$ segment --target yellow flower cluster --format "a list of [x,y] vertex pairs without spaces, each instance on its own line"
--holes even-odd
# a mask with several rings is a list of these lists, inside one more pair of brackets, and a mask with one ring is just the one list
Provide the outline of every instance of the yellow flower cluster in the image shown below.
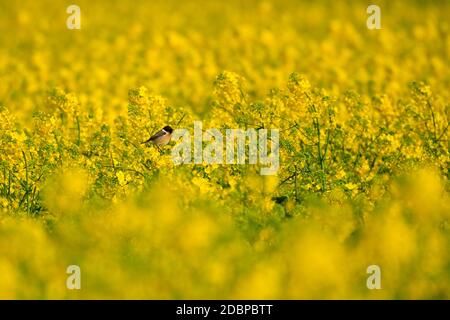
[[[0,12],[0,214],[0,298],[151,298],[162,299],[233,298],[260,299],[337,298],[385,299],[406,298],[450,298],[450,209],[449,186],[450,49],[449,2],[410,1],[405,11],[401,2],[381,1],[382,30],[366,29],[366,2],[328,1],[211,1],[117,2],[80,0],[81,30],[69,30],[64,23],[65,9],[52,0],[34,1],[10,1]],[[280,167],[277,176],[260,176],[259,165],[186,164],[175,167],[170,154],[175,141],[160,149],[142,142],[166,125],[192,130],[194,120],[203,120],[203,129],[279,129]],[[78,264],[82,273],[82,290],[66,289],[66,267]],[[382,273],[382,290],[367,289],[367,266],[378,265]]]

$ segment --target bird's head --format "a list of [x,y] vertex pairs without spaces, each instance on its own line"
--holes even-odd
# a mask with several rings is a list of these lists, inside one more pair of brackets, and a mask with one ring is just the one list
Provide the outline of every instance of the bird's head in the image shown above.
[[171,134],[173,132],[173,128],[169,126],[166,126],[162,129],[165,131]]

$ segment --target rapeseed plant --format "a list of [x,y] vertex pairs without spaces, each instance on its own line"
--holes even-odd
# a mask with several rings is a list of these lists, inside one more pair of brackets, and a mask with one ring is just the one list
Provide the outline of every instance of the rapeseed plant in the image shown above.
[[[382,30],[368,30],[365,25],[367,3],[344,1],[303,2],[287,1],[176,2],[151,2],[138,1],[132,6],[124,2],[78,1],[83,17],[81,30],[69,30],[64,26],[65,9],[53,1],[11,1],[0,5],[0,283],[0,299],[140,298],[177,299],[245,298],[250,299],[356,299],[448,299],[450,295],[449,103],[450,31],[448,20],[449,3],[409,1],[407,13],[399,2],[379,1],[383,12]],[[191,163],[176,166],[169,152],[174,142],[161,149],[140,143],[166,125],[190,129],[195,120],[202,120],[205,128],[279,129],[280,165],[277,176],[261,176],[257,165]],[[81,266],[83,290],[68,290],[65,285],[67,265]],[[382,270],[382,290],[368,290],[366,267],[377,264]]]

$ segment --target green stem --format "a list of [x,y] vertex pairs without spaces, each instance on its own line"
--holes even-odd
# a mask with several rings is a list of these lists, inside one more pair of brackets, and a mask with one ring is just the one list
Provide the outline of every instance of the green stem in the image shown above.
[[323,169],[322,158],[321,148],[320,139],[321,136],[319,124],[317,119],[314,119],[314,124],[316,128],[317,133],[317,137],[318,141],[317,143],[318,155],[319,163],[322,169]]
[[27,212],[29,215],[30,211],[29,189],[29,179],[28,168],[27,159],[24,151],[22,149],[22,152],[24,160],[25,165],[26,179],[26,198]]
[[314,122],[316,127],[317,133],[318,142],[317,143],[318,153],[320,166],[322,173],[322,193],[323,191],[324,193],[326,184],[324,166],[324,158],[322,153],[320,139],[321,135],[319,123],[318,119],[316,118]]
[[81,142],[80,129],[80,125],[79,118],[77,115],[76,119],[77,129],[77,143],[75,143],[79,146]]
[[436,143],[437,139],[437,130],[435,116],[434,111],[429,100],[427,100],[427,105],[430,110],[431,115],[432,119],[433,127],[433,132],[434,140]]

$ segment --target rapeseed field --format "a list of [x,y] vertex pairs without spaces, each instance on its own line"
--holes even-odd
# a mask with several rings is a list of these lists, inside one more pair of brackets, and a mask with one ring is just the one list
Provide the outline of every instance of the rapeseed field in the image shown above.
[[[450,299],[450,202],[449,193],[450,38],[449,1],[294,1],[287,0],[169,1],[0,1],[0,299]],[[279,166],[275,174],[261,175],[261,163],[174,163],[171,151],[177,140],[161,147],[141,143],[166,125],[193,133],[194,121],[201,121],[204,130],[215,128],[224,134],[227,129],[277,129]],[[369,29],[367,7],[372,4],[379,5],[381,29]],[[69,28],[69,5],[79,6],[79,28]],[[72,288],[72,265],[81,277]]]

